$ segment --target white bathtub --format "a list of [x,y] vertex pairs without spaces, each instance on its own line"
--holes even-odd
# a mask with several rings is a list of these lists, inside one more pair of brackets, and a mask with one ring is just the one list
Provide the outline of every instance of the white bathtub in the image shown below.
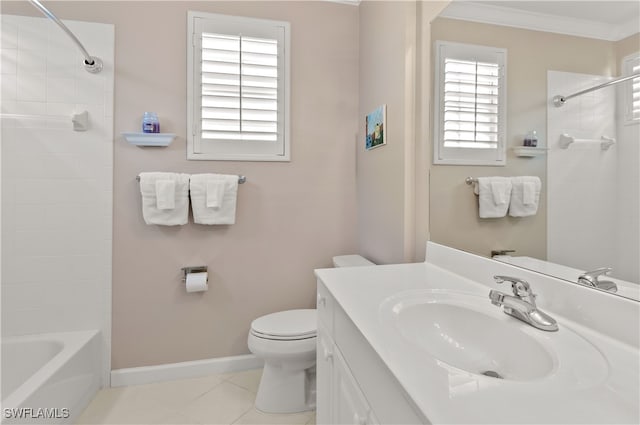
[[81,331],[2,338],[1,378],[2,400],[2,424],[59,424],[72,423],[96,394],[102,383],[101,367],[102,363],[101,339],[99,331]]

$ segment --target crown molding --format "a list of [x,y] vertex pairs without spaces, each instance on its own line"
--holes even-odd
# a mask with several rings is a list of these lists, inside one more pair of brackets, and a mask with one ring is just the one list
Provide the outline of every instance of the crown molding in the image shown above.
[[336,3],[344,4],[354,6],[359,6],[360,2],[360,0],[323,0],[326,1]]
[[611,41],[618,41],[639,32],[640,24],[640,17],[633,17],[623,25],[614,25],[588,20],[513,9],[513,8],[462,1],[454,1],[444,9],[440,16],[447,18],[499,25],[524,29],[556,33],[567,35]]

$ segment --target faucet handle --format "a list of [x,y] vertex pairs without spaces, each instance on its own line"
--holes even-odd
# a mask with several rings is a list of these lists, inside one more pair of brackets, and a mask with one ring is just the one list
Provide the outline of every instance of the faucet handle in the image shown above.
[[514,277],[499,275],[495,275],[494,279],[496,283],[501,284],[505,282],[510,282],[512,285],[512,289],[515,296],[522,297],[528,297],[535,298],[535,295],[532,293],[531,288],[528,282],[522,279]]
[[603,267],[590,271],[588,271],[582,274],[581,277],[590,278],[596,281],[598,280],[597,278],[602,275],[606,275],[612,271],[612,268],[608,267]]
[[617,286],[614,282],[606,280],[599,280],[599,277],[607,274],[613,270],[609,267],[604,267],[589,271],[584,273],[578,277],[578,283],[592,287],[607,290],[611,292],[617,292]]

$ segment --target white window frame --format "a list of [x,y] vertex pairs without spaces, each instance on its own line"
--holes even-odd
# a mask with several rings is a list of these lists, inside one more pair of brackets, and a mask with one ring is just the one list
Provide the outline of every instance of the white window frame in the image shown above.
[[[633,118],[633,89],[636,78],[635,78],[627,82],[624,82],[621,87],[624,91],[624,124],[629,125],[633,124],[640,125],[640,117]],[[637,67],[640,63],[640,53],[634,53],[623,58],[622,63],[622,67],[623,75],[633,75],[633,67]],[[637,81],[636,86],[637,88]]]
[[[288,22],[188,11],[187,60],[187,160],[272,161],[290,161],[290,26]],[[277,33],[278,45],[278,131],[277,142],[216,140],[202,139],[201,134],[202,111],[201,80],[201,43],[203,29],[209,29],[216,34],[265,38],[274,38],[273,34]]]
[[[501,166],[506,165],[506,122],[507,116],[506,112],[507,62],[507,49],[500,48],[457,43],[446,41],[436,41],[435,46],[434,99],[434,138],[433,163],[443,165],[468,165]],[[491,63],[497,63],[499,67],[498,100],[498,121],[497,148],[478,148],[444,147],[444,67],[446,58]]]

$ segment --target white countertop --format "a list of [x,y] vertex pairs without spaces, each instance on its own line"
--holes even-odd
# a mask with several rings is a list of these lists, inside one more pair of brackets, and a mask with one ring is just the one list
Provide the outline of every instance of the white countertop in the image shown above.
[[[603,375],[581,381],[581,376],[576,376],[568,385],[559,384],[555,371],[546,377],[530,381],[501,380],[469,373],[449,366],[418,349],[390,328],[381,308],[384,301],[405,291],[447,289],[485,296],[489,304],[488,287],[428,263],[315,270],[316,274],[383,361],[416,405],[432,423],[640,423],[639,399],[640,369],[638,349],[590,330],[555,313],[551,314],[560,324],[559,332],[545,332],[551,343],[570,329],[595,347],[606,359]],[[561,357],[559,368],[570,373],[572,365]],[[537,330],[504,314],[504,319],[516,321],[515,325]]]

